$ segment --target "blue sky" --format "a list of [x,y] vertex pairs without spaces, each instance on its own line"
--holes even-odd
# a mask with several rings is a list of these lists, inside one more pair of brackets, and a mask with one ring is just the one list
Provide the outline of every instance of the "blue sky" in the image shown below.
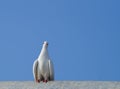
[[33,80],[32,70],[32,66],[34,61],[38,56],[41,50],[42,44],[45,39],[49,42],[49,54],[54,64],[55,74],[55,80],[103,80],[120,81],[120,13],[120,9],[119,0],[33,0],[1,0],[0,3],[0,81],[13,80],[23,81],[26,80]]

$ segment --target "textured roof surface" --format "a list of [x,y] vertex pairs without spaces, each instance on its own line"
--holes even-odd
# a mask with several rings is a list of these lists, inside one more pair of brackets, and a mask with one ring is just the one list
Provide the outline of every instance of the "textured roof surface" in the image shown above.
[[46,83],[40,82],[42,83],[36,83],[32,81],[1,81],[0,84],[0,89],[120,89],[120,82],[110,81],[54,81],[53,83],[53,81]]

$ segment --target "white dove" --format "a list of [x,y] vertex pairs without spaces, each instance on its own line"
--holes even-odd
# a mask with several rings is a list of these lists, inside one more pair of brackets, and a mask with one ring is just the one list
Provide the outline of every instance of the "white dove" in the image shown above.
[[35,60],[33,64],[33,74],[35,81],[39,83],[41,81],[45,82],[46,83],[49,81],[53,81],[54,79],[54,70],[52,61],[50,59],[47,48],[48,48],[48,42],[46,41],[44,41],[42,49],[38,58],[38,59]]

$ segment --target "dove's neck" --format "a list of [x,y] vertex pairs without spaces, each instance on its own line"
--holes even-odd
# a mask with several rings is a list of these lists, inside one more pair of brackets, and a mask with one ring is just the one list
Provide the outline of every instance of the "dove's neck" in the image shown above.
[[41,58],[49,59],[49,55],[48,52],[47,47],[43,46],[40,54],[39,57],[39,58],[43,57]]

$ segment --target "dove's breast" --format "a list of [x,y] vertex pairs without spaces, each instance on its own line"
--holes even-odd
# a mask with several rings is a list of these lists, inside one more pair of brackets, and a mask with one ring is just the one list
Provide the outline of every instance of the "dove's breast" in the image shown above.
[[48,59],[42,59],[44,60],[39,60],[39,65],[40,63],[39,67],[42,75],[47,74],[49,71],[48,67],[49,69],[48,64]]

